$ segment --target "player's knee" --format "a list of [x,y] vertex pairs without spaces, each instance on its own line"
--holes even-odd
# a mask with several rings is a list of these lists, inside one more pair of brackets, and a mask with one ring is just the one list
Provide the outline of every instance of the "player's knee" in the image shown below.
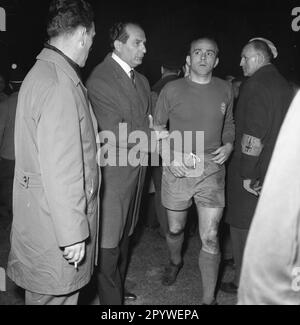
[[175,228],[173,229],[169,229],[169,231],[167,233],[168,237],[172,239],[172,238],[176,238],[184,233],[184,229]]
[[219,252],[219,245],[218,240],[217,231],[211,231],[208,233],[203,235],[201,239],[202,241],[202,250],[208,253],[213,254],[218,254]]

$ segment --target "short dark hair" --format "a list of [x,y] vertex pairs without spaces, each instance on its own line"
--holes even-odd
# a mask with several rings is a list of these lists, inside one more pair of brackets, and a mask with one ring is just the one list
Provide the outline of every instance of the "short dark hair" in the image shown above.
[[114,23],[110,29],[109,33],[110,43],[111,49],[114,49],[114,42],[117,40],[125,44],[127,41],[129,37],[127,30],[127,26],[132,25],[132,26],[136,26],[142,29],[142,28],[138,23],[132,22],[116,22],[118,23]]
[[248,43],[248,44],[252,46],[255,51],[260,52],[264,56],[266,61],[269,62],[273,59],[273,54],[270,48],[267,44],[266,42],[259,40],[254,40]]
[[92,27],[94,19],[94,14],[92,8],[90,4],[83,0],[52,0],[49,10],[47,29],[47,33],[50,38],[58,36],[62,34],[72,34],[77,27],[80,26],[86,27],[88,32]]
[[211,37],[207,36],[203,36],[205,37],[201,37],[194,40],[190,43],[189,56],[191,53],[192,46],[196,43],[196,42],[204,40],[211,42],[214,46],[216,50],[216,57],[218,56],[219,52],[219,48],[217,43],[215,39]]
[[164,65],[163,63],[162,67],[167,71],[175,73],[179,73],[181,71],[181,67],[169,66],[171,65]]
[[180,60],[178,59],[168,58],[164,58],[166,59],[162,60],[162,64],[161,64],[164,69],[168,71],[177,73],[181,71],[181,69],[182,63],[178,61]]

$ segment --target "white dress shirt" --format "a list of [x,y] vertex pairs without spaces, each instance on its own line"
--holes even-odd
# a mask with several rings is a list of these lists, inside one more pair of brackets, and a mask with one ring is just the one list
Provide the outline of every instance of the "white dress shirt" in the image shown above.
[[114,53],[112,53],[112,59],[114,59],[122,68],[126,73],[131,80],[131,78],[130,71],[133,70],[129,65],[118,56]]

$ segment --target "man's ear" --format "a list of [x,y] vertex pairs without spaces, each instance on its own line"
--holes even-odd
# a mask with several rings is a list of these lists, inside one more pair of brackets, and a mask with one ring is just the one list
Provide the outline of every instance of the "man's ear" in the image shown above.
[[86,33],[86,28],[82,26],[79,26],[77,30],[76,31],[76,35],[77,39],[82,47],[85,45],[86,40],[86,36],[87,32]]
[[215,61],[214,68],[216,68],[219,63],[219,58],[217,57]]
[[120,42],[122,41],[116,40],[114,42],[114,47],[119,53],[121,51],[122,45],[124,43]]
[[191,60],[190,55],[187,55],[186,60],[187,65],[190,66],[191,64]]
[[265,62],[265,58],[263,54],[262,53],[258,53],[257,56],[257,61],[259,65],[263,64]]

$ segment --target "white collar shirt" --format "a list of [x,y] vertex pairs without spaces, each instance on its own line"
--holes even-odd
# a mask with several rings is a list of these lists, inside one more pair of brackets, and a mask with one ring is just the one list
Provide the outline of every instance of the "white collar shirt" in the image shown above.
[[129,78],[131,78],[130,71],[133,70],[130,66],[117,55],[114,53],[112,53],[112,59],[114,59],[122,68],[126,73],[127,74]]

